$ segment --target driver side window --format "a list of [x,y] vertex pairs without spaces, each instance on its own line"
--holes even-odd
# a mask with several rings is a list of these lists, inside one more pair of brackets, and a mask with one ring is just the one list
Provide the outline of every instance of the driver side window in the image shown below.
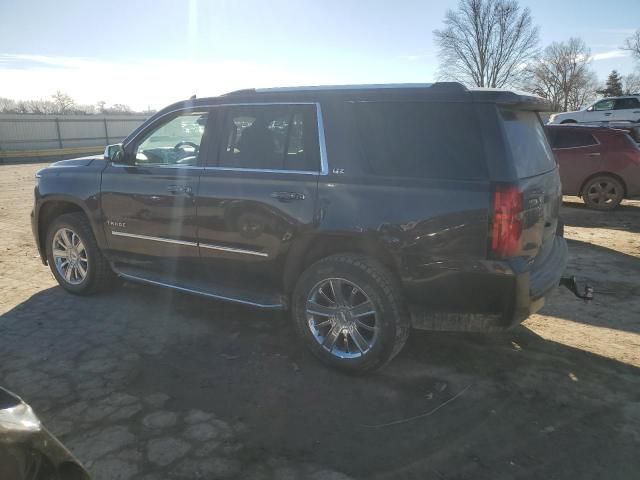
[[611,110],[613,109],[614,101],[615,100],[602,100],[594,105],[594,110],[598,111],[602,111]]
[[200,146],[204,133],[208,117],[207,112],[188,112],[171,119],[146,135],[136,149],[135,164],[139,166],[173,166],[177,167],[197,165]]

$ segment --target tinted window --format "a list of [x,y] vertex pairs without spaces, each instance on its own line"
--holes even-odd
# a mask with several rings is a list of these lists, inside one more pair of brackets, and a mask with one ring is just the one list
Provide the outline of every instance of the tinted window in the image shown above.
[[580,131],[572,129],[565,129],[559,128],[554,131],[552,143],[553,148],[570,148],[583,147],[598,144],[593,135],[588,132]]
[[236,168],[319,171],[319,155],[317,125],[314,105],[266,105],[233,107],[228,110],[223,131],[223,146],[219,162],[219,166]]
[[474,119],[474,113],[470,104],[453,103],[449,104],[410,102],[361,102],[354,105],[363,150],[370,172],[376,175],[446,179],[479,179],[488,177],[482,153],[482,146]]
[[184,166],[196,165],[200,146],[207,121],[207,112],[194,112],[185,114],[175,117],[146,134],[136,150],[136,165],[161,165]]
[[612,99],[608,100],[603,100],[599,102],[598,102],[594,105],[594,109],[597,111],[612,110],[614,107],[614,101],[615,100]]
[[500,110],[508,145],[509,145],[518,177],[523,178],[533,176],[551,170],[556,166],[553,154],[546,138],[543,127],[536,112],[509,110]]
[[615,107],[616,110],[621,109],[631,109],[640,108],[640,101],[636,98],[623,98],[625,99],[620,99],[616,100]]

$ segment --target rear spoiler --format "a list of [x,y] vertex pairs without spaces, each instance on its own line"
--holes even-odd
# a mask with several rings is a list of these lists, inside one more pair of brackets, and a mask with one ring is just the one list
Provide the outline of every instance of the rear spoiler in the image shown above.
[[498,89],[491,89],[473,88],[468,90],[470,91],[472,98],[475,103],[493,103],[510,108],[522,110],[541,112],[546,112],[553,111],[551,103],[542,97],[523,92]]

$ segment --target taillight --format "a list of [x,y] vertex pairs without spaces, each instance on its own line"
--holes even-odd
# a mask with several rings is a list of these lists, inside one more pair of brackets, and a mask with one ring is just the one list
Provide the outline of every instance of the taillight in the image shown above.
[[493,256],[503,258],[513,256],[519,252],[521,248],[523,226],[522,222],[523,204],[523,195],[518,187],[511,185],[499,184],[495,186],[493,212],[493,219],[491,243],[491,252]]

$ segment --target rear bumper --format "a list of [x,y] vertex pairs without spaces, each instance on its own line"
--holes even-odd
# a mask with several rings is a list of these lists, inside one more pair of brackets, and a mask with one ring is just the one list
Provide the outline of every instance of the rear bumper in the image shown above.
[[534,269],[516,275],[516,301],[511,318],[510,326],[519,324],[529,316],[544,307],[544,297],[558,286],[567,264],[568,256],[568,250],[565,238],[556,235],[551,250],[544,260]]
[[406,285],[413,328],[432,330],[459,331],[501,331],[517,325],[544,306],[546,296],[558,286],[567,263],[568,253],[566,241],[560,236],[556,235],[548,253],[543,261],[532,266],[521,259],[505,262],[488,262],[484,270],[476,269],[474,273],[460,271],[431,280],[421,282],[422,292],[420,297],[416,285]]

